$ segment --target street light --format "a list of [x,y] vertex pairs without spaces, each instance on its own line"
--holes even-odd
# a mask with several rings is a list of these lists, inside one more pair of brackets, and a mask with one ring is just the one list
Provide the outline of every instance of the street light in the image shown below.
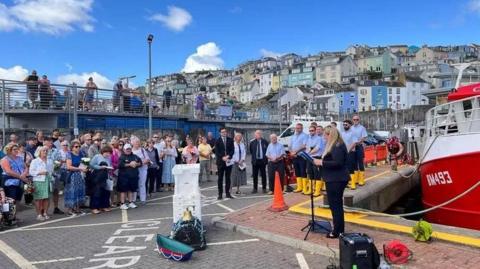
[[147,38],[148,46],[149,75],[148,86],[148,111],[148,116],[149,124],[148,135],[150,139],[152,136],[152,110],[151,103],[152,99],[151,98],[152,93],[151,70],[151,45],[153,41],[153,35],[151,34],[149,34]]

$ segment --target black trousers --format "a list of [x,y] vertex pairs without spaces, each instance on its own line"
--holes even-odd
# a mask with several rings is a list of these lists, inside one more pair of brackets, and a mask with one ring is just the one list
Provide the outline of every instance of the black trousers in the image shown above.
[[354,170],[357,171],[365,171],[364,164],[364,147],[361,145],[356,145],[355,150],[355,159]]
[[344,232],[345,223],[344,220],[343,197],[343,194],[348,182],[346,181],[338,181],[333,182],[326,182],[327,197],[329,205],[333,219],[333,234],[337,235]]
[[[153,193],[154,189],[158,190],[160,188],[159,181],[159,176],[161,176],[161,170],[153,168],[148,168],[147,172],[147,176],[146,187],[148,191],[149,194]],[[159,172],[160,170],[160,174]]]
[[275,163],[271,162],[268,163],[269,184],[269,187],[270,191],[274,192],[275,180],[275,175],[277,171],[279,173],[282,189],[282,191],[285,184],[285,164],[282,162],[284,161],[280,161]]
[[258,189],[258,175],[260,171],[260,173],[262,180],[262,189],[265,190],[266,190],[267,175],[266,174],[266,165],[264,161],[263,160],[261,161],[258,160],[254,163],[252,163],[252,167],[253,185],[254,183],[253,189],[256,190]]
[[352,151],[348,153],[347,158],[347,168],[349,172],[349,174],[354,174],[356,162],[356,152],[354,151]]
[[225,191],[226,195],[230,195],[231,180],[231,176],[232,166],[227,167],[225,164],[217,164],[218,168],[218,193],[220,197],[223,193],[223,180],[225,176]]

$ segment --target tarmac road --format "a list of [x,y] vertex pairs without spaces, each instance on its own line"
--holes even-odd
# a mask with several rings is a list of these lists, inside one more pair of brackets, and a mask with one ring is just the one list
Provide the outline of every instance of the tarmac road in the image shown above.
[[156,252],[155,235],[158,233],[168,235],[172,224],[172,192],[155,193],[146,205],[123,212],[119,209],[97,215],[88,214],[84,216],[70,217],[55,215],[49,221],[37,222],[33,208],[24,209],[17,215],[24,220],[19,228],[0,232],[0,268],[173,268],[325,268],[328,264],[328,257],[317,255],[275,243],[220,229],[210,225],[211,217],[221,216],[272,197],[264,194],[250,194],[251,184],[241,188],[245,195],[238,195],[237,199],[217,201],[216,181],[201,186],[203,203],[202,211],[203,221],[207,231],[208,248],[203,251],[195,252],[192,259],[184,264],[164,259]]

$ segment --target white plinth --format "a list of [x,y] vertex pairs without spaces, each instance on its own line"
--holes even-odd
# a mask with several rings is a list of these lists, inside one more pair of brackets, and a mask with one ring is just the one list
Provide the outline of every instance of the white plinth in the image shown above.
[[188,209],[193,213],[191,214],[201,220],[202,219],[201,212],[201,196],[198,181],[199,176],[200,168],[199,164],[183,164],[181,165],[175,165],[172,171],[175,181],[175,188],[173,198],[173,223],[177,222],[182,217],[185,210]]

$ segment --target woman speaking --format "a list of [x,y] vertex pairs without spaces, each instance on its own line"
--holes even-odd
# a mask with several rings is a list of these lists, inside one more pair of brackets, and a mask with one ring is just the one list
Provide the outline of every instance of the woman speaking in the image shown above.
[[344,189],[346,188],[349,178],[349,174],[347,168],[347,149],[337,129],[328,125],[325,129],[324,134],[325,140],[327,141],[326,148],[321,159],[314,159],[315,166],[316,165],[322,166],[322,176],[326,183],[327,197],[333,220],[333,231],[327,235],[327,238],[338,238],[339,234],[344,232],[344,221],[343,198]]

